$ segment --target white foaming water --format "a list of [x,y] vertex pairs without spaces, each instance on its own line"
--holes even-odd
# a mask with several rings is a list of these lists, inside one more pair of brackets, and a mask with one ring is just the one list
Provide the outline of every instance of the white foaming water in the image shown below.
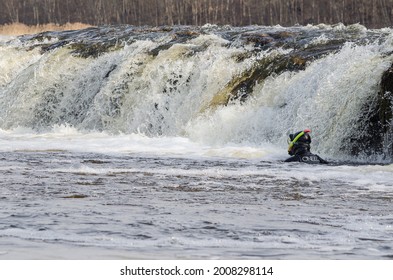
[[9,131],[0,130],[0,151],[8,152],[17,151],[60,151],[100,153],[105,154],[123,155],[132,154],[164,156],[191,157],[200,158],[219,157],[226,158],[276,160],[286,156],[286,151],[268,143],[264,146],[248,146],[236,144],[230,144],[218,146],[202,144],[195,142],[183,137],[148,137],[142,134],[118,134],[114,135],[103,132],[88,133],[79,131],[71,126],[54,126],[53,132],[43,133],[37,133],[25,128],[19,128]]
[[[48,132],[54,125],[70,125],[81,131],[104,131],[109,133],[142,134],[149,136],[185,137],[195,142],[210,145],[242,144],[254,146],[278,145],[280,149],[284,147],[288,134],[308,127],[313,130],[314,150],[322,155],[342,160],[354,160],[344,147],[350,147],[352,138],[361,137],[370,112],[363,112],[365,104],[375,102],[382,73],[390,66],[392,48],[391,37],[387,36],[382,43],[378,41],[362,44],[346,43],[340,50],[312,62],[303,71],[289,72],[269,76],[254,87],[248,100],[242,104],[234,102],[222,107],[230,93],[230,84],[261,61],[287,55],[292,49],[256,50],[249,44],[233,43],[214,34],[200,36],[159,51],[155,57],[151,53],[172,40],[172,36],[164,36],[154,40],[137,40],[116,51],[106,53],[94,59],[75,57],[72,49],[64,47],[40,54],[37,47],[31,47],[32,42],[24,43],[26,49],[16,40],[1,47],[1,62],[0,124],[3,129],[13,129],[20,126]],[[304,28],[303,32],[311,32],[320,28],[336,32],[352,32],[356,30],[362,34],[360,27],[325,26],[311,27]],[[328,35],[323,34],[311,41],[311,45],[329,41]],[[286,30],[279,26],[273,30]],[[43,45],[51,43],[44,40]]]
[[370,96],[370,92],[377,92],[381,75],[390,65],[391,57],[381,57],[380,45],[355,46],[348,44],[337,54],[333,54],[310,64],[305,71],[294,73],[286,72],[276,77],[271,77],[253,91],[253,97],[245,104],[241,104],[225,107],[217,110],[207,117],[202,117],[192,122],[187,131],[191,138],[210,143],[225,143],[230,141],[258,143],[266,141],[284,146],[289,133],[307,128],[312,128],[313,134],[313,145],[315,150],[329,156],[341,159],[347,159],[337,147],[341,147],[342,143],[347,143],[351,136],[352,131],[364,126],[364,123],[358,123],[358,119],[354,118],[361,110],[364,103]]

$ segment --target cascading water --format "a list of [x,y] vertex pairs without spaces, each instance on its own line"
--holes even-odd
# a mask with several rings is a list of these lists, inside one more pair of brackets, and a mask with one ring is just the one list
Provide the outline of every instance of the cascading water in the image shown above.
[[[369,104],[376,103],[381,77],[391,64],[392,38],[389,30],[369,31],[360,26],[339,27],[316,26],[284,28],[280,27],[255,27],[239,28],[207,26],[201,28],[179,27],[173,29],[99,28],[76,32],[48,33],[38,36],[23,37],[1,44],[0,127],[5,130],[23,126],[44,132],[56,125],[67,124],[81,130],[132,133],[142,133],[149,136],[183,136],[210,144],[240,143],[244,142],[256,144],[273,143],[285,146],[287,134],[310,126],[315,134],[315,149],[331,157],[349,156],[353,147],[351,140],[361,138],[370,119]],[[252,85],[245,89],[240,87],[246,81]],[[260,71],[259,75],[250,75],[250,71]],[[248,97],[240,101],[239,94]]]

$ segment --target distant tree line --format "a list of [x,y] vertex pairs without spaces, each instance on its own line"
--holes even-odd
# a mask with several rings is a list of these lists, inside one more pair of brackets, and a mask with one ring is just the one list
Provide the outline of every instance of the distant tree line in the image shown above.
[[345,24],[360,23],[370,28],[377,28],[391,26],[393,19],[393,0],[244,0],[0,0],[0,24],[7,24],[16,22],[34,25],[50,23],[63,24],[70,22],[79,22],[93,25],[114,24],[148,25],[155,26],[176,24],[181,25],[202,25],[207,23],[223,25],[228,24],[235,26],[239,26],[256,24],[263,25],[279,25],[287,26],[298,24],[302,25],[323,23],[332,24],[341,22]]

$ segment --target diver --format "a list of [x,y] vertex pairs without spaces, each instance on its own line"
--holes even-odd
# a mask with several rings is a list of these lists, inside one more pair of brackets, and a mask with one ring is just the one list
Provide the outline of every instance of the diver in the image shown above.
[[312,130],[306,129],[304,131],[300,131],[296,133],[289,135],[288,144],[289,142],[288,154],[292,156],[284,161],[287,162],[303,162],[313,164],[318,164],[320,163],[327,164],[328,162],[317,155],[310,152],[310,148],[311,138],[309,134]]

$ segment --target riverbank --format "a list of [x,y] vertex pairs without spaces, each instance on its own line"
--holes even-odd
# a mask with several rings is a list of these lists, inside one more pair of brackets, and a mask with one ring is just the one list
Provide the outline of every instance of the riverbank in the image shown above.
[[73,30],[77,30],[86,28],[91,27],[91,25],[80,23],[69,23],[62,25],[51,23],[52,24],[35,25],[31,26],[21,23],[11,23],[13,24],[0,25],[0,34],[5,35],[16,36],[28,34],[34,34],[49,31],[58,31]]

